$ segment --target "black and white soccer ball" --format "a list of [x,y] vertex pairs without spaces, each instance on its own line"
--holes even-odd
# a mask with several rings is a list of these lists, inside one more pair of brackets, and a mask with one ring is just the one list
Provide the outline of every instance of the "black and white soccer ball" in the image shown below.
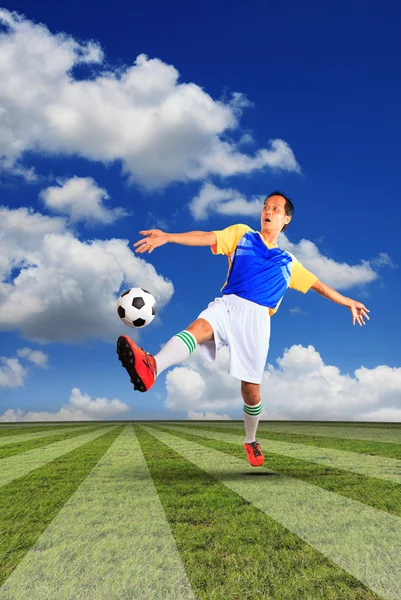
[[135,287],[124,291],[119,298],[117,304],[117,313],[122,323],[130,327],[137,328],[142,328],[150,324],[153,320],[156,314],[156,303],[155,299],[151,293],[141,288]]

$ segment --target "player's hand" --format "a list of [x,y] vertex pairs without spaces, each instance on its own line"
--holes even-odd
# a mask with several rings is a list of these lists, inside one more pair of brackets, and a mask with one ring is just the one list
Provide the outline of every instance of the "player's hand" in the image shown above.
[[367,313],[370,312],[362,303],[352,300],[352,303],[349,307],[352,315],[353,325],[355,325],[356,320],[359,324],[361,326],[366,324],[364,318],[371,320]]
[[139,232],[142,235],[148,236],[133,244],[134,247],[137,247],[135,252],[140,253],[146,252],[151,253],[156,247],[160,247],[168,242],[168,234],[160,230],[156,229],[149,230],[143,230]]

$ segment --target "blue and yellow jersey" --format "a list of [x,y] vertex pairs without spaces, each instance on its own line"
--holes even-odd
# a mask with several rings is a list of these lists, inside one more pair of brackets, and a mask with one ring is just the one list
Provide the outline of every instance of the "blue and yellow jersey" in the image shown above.
[[277,310],[288,287],[306,293],[318,278],[309,271],[290,253],[281,249],[275,244],[269,244],[260,233],[243,224],[236,224],[221,230],[214,231],[218,242],[211,248],[212,253],[227,255],[229,263],[227,279],[221,290],[222,294],[233,294],[269,308],[269,314],[273,315]]

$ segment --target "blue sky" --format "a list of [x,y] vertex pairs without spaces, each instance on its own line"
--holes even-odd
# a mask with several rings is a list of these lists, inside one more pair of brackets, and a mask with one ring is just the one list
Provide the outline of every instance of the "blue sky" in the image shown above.
[[[259,230],[259,209],[263,197],[278,187],[293,199],[295,212],[292,224],[278,241],[326,284],[369,307],[371,319],[365,327],[352,326],[350,311],[310,291],[305,295],[289,290],[272,322],[271,342],[262,389],[265,419],[401,421],[401,322],[399,165],[401,87],[398,74],[401,49],[398,27],[401,15],[398,2],[338,2],[330,8],[317,2],[260,3],[245,9],[243,3],[203,3],[195,8],[184,2],[83,6],[74,0],[63,6],[40,2],[7,2],[1,11],[0,78],[5,84],[0,92],[0,230],[0,420],[243,418],[239,381],[227,375],[228,355],[224,348],[213,366],[205,364],[199,349],[184,363],[163,373],[148,394],[135,393],[115,354],[115,340],[121,333],[132,334],[147,351],[156,353],[169,338],[189,325],[220,292],[227,273],[227,257],[213,256],[208,248],[191,248],[170,244],[140,257],[131,250],[141,230],[156,227],[172,232],[221,229],[238,222]],[[158,319],[138,334],[120,324],[114,309],[120,290],[137,285],[153,291],[158,303]]]

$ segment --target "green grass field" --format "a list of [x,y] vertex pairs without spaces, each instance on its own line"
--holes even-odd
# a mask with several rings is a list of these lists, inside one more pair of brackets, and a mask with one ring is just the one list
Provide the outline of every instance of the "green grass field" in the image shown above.
[[198,422],[112,422],[84,423],[0,424],[0,600],[94,600],[199,599],[354,600],[401,599],[401,424],[290,422],[261,422],[257,434],[266,458],[262,469],[248,466],[243,448],[244,423],[232,421]]

